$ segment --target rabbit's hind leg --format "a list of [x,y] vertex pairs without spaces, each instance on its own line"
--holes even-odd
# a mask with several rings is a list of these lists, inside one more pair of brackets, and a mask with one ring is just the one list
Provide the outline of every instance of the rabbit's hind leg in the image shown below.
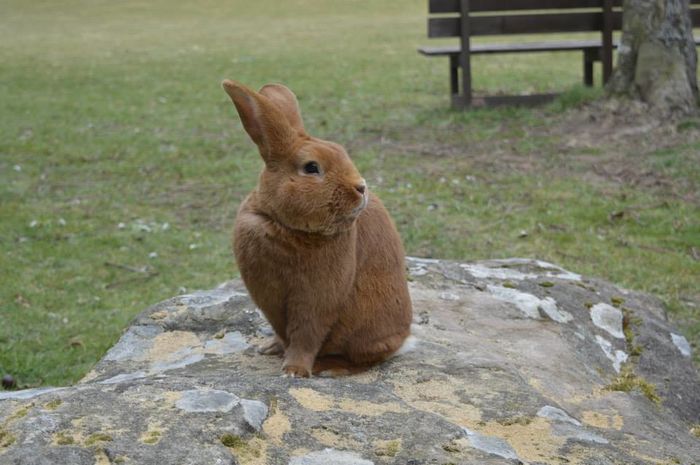
[[356,365],[372,365],[380,363],[386,360],[396,353],[402,346],[409,334],[398,334],[379,340],[374,341],[369,343],[359,344],[349,347],[346,353],[349,361]]
[[334,377],[345,376],[362,372],[370,368],[370,366],[365,366],[355,365],[346,358],[340,355],[324,355],[316,358],[312,372],[314,376],[325,377]]

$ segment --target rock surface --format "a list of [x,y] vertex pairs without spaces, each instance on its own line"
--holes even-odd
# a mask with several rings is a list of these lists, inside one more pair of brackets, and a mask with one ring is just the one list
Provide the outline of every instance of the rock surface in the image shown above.
[[177,297],[152,307],[140,314],[118,342],[78,386],[0,393],[0,464],[193,464],[290,465],[453,464],[700,464],[700,440],[691,428],[700,421],[700,389],[687,342],[669,325],[657,299],[577,275],[544,262],[516,259],[462,264],[432,260],[408,259],[415,316],[415,347],[363,374],[338,378],[289,379],[280,377],[280,358],[256,354],[255,346],[272,333],[238,280],[213,290]]

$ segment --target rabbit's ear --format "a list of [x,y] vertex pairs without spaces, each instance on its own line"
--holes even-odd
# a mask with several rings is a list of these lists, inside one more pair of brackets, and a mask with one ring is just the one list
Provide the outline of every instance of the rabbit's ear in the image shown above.
[[266,96],[262,95],[235,81],[225,80],[222,84],[224,89],[233,101],[246,131],[252,140],[258,145],[261,155],[266,163],[273,161],[278,157],[285,155],[288,149],[293,143],[297,133],[282,110]]
[[259,92],[277,105],[284,114],[291,125],[300,135],[305,135],[305,130],[297,98],[291,90],[285,86],[280,84],[269,84],[262,87]]

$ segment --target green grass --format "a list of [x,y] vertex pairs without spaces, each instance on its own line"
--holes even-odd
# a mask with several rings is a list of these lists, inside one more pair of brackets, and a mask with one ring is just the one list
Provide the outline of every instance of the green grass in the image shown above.
[[[543,110],[503,109],[456,113],[448,108],[446,60],[420,57],[414,49],[425,42],[425,1],[364,0],[234,1],[38,1],[0,0],[0,263],[0,372],[14,374],[21,386],[58,385],[76,382],[112,345],[133,316],[149,305],[189,289],[208,288],[237,275],[228,240],[238,202],[255,184],[261,163],[219,84],[226,77],[258,87],[268,82],[285,82],[298,94],[310,132],[346,144],[370,185],[382,198],[395,218],[409,254],[465,260],[514,256],[538,257],[633,288],[656,293],[667,302],[696,348],[700,339],[700,265],[691,252],[700,249],[700,212],[698,201],[700,136],[692,120],[659,144],[643,136],[618,141],[606,136],[586,144],[568,144],[577,129],[557,130],[580,105],[600,93],[581,88],[581,56],[576,53],[475,57],[475,88],[492,93],[567,90],[559,101]],[[634,166],[636,183],[593,174],[600,167]],[[645,183],[644,169],[665,183]]]

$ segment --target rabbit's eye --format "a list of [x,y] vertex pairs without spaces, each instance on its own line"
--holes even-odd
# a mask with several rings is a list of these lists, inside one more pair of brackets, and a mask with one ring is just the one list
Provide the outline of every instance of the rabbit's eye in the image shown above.
[[303,169],[306,174],[320,174],[320,169],[318,163],[312,161],[307,163],[303,166]]

